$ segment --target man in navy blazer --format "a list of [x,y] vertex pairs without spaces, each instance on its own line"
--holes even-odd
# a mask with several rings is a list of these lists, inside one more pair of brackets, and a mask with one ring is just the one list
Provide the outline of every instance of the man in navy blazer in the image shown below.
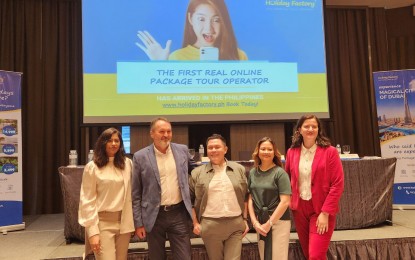
[[165,251],[166,234],[167,234],[174,259],[180,260],[191,259],[190,230],[192,207],[190,197],[188,181],[189,175],[193,161],[188,151],[188,147],[180,144],[171,143],[172,135],[171,123],[165,118],[160,117],[153,120],[150,127],[150,133],[153,143],[135,153],[133,159],[132,188],[132,198],[135,232],[139,238],[147,238],[149,250],[149,258],[153,260],[162,260],[166,258]]

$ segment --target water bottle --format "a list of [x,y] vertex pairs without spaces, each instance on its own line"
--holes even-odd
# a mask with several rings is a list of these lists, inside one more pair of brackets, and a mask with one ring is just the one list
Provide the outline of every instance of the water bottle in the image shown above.
[[93,160],[93,156],[94,154],[93,150],[89,150],[88,157],[87,158],[87,162],[89,162]]
[[337,144],[336,147],[338,154],[341,154],[341,148],[340,144]]
[[199,147],[199,152],[200,160],[202,160],[202,158],[204,155],[204,147],[201,143]]
[[78,165],[78,155],[76,150],[70,150],[69,157],[69,166],[74,167]]

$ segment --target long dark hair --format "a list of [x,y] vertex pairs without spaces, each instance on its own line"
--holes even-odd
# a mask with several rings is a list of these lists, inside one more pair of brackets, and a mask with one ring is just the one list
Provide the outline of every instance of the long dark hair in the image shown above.
[[268,141],[269,142],[272,144],[274,152],[273,162],[277,165],[281,167],[282,167],[281,155],[276,146],[275,142],[269,137],[262,137],[257,143],[254,151],[252,155],[252,157],[254,161],[254,167],[258,167],[261,163],[261,159],[259,157],[259,151],[261,144]]
[[238,53],[237,42],[232,25],[228,9],[224,1],[225,0],[190,0],[186,13],[186,17],[185,24],[183,41],[182,48],[186,47],[195,43],[197,38],[193,30],[192,26],[189,22],[188,15],[193,15],[197,7],[202,4],[206,4],[212,7],[218,14],[220,18],[221,33],[218,38],[215,42],[215,47],[219,48],[219,60],[241,60]]
[[330,139],[326,136],[320,120],[314,115],[303,115],[297,122],[296,127],[295,125],[294,133],[292,137],[292,141],[291,148],[297,147],[301,146],[303,142],[303,138],[299,130],[307,119],[315,119],[318,125],[318,134],[316,140],[316,144],[321,147],[327,147],[331,145]]
[[120,146],[117,152],[114,157],[114,165],[116,168],[123,169],[125,168],[125,151],[121,134],[121,132],[115,128],[109,128],[104,131],[101,134],[98,138],[95,144],[94,155],[94,163],[100,168],[104,167],[109,162],[109,158],[106,152],[106,144],[111,138],[113,134],[117,134],[117,135],[120,140]]

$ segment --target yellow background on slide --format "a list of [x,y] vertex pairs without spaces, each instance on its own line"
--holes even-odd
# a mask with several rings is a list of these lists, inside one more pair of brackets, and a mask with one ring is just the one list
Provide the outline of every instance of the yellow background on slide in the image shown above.
[[[326,83],[326,74],[299,74],[298,82],[299,86],[299,92],[257,93],[242,93],[238,94],[234,93],[176,94],[117,94],[116,87],[116,74],[84,74],[84,116],[104,116],[165,115],[192,114],[223,114],[264,113],[297,113],[308,112],[312,113],[323,112],[328,112],[328,97]],[[163,106],[174,106],[178,103],[187,103],[185,102],[198,103],[222,103],[220,107],[186,108],[163,108]],[[263,99],[231,99],[233,97],[243,95],[255,96],[262,95]],[[200,100],[172,100],[176,96],[189,96]],[[258,102],[256,106],[244,106],[248,102],[254,103]],[[234,103],[238,103],[238,106],[228,106],[227,102]],[[203,96],[208,100],[201,99]],[[171,100],[164,100],[169,97]],[[219,100],[221,96],[223,100]]]

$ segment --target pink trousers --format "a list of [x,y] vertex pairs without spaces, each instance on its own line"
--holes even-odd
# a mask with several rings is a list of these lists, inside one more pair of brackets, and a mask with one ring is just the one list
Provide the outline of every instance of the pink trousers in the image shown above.
[[317,231],[316,223],[319,213],[315,212],[312,204],[312,200],[307,201],[300,199],[299,204],[297,210],[292,211],[295,223],[296,230],[298,234],[303,253],[306,259],[313,260],[320,260],[327,259],[327,253],[331,238],[335,227],[336,215],[329,215],[329,224],[328,231],[325,233],[320,235]]

